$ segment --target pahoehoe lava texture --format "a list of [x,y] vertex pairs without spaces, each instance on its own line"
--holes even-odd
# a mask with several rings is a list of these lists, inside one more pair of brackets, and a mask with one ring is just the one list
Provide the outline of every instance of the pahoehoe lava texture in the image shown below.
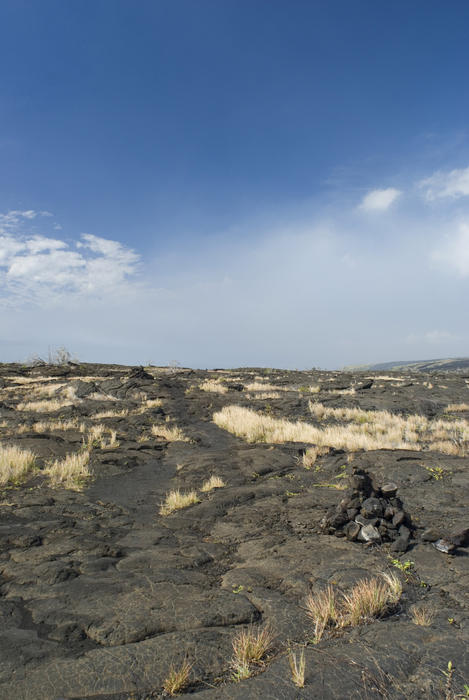
[[[232,404],[275,418],[321,425],[314,419],[308,402],[319,402],[330,408],[356,408],[458,423],[469,419],[469,384],[464,374],[293,372],[250,368],[214,371],[87,365],[28,367],[0,365],[0,446],[13,445],[35,452],[38,465],[23,481],[3,486],[0,505],[0,700],[136,699],[164,697],[163,684],[170,667],[188,659],[193,666],[183,697],[242,699],[457,698],[469,681],[469,542],[469,463],[463,443],[452,454],[421,448],[346,451],[329,446],[309,466],[303,459],[308,443],[248,442],[213,423],[213,414]],[[330,586],[348,592],[357,581],[391,571],[399,575],[405,588],[398,606],[387,616],[353,627],[328,631],[317,645],[313,643],[313,625],[305,610],[305,599]],[[273,647],[247,680],[233,681],[232,642],[238,630],[266,625],[275,633]],[[44,468],[52,461],[81,450],[88,444],[92,477],[78,491],[52,486]],[[168,492],[197,493],[197,502],[166,515],[159,513]],[[306,654],[305,688],[293,685],[287,649]],[[62,405],[34,409],[28,401],[60,399]],[[91,426],[100,424],[110,440],[89,439]],[[201,485],[214,474],[224,485],[204,492]],[[416,624],[414,610],[430,611],[428,624]],[[439,540],[452,542],[450,555],[434,546]],[[379,534],[369,539],[359,534],[370,524]]]

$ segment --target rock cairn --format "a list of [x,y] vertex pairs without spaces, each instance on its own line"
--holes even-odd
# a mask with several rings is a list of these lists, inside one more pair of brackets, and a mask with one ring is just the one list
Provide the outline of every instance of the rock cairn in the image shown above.
[[358,541],[369,545],[391,542],[390,551],[403,552],[407,550],[412,532],[412,526],[409,514],[404,511],[402,502],[397,495],[398,486],[393,483],[387,483],[380,486],[372,474],[358,468],[354,468],[349,479],[349,487],[339,504],[328,511],[321,522],[321,529],[329,534],[339,537],[345,537],[351,541]]

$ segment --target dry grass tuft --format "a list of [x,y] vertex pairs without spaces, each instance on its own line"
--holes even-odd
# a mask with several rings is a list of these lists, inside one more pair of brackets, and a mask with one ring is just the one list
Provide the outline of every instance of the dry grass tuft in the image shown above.
[[228,388],[223,384],[222,384],[220,379],[217,380],[213,379],[208,379],[199,384],[198,388],[203,391],[207,392],[211,392],[215,393],[224,394],[228,392]]
[[209,479],[204,482],[201,488],[201,492],[208,492],[214,489],[224,487],[225,485],[224,481],[218,476],[212,475]]
[[293,682],[296,687],[303,688],[305,684],[305,670],[306,666],[305,661],[305,653],[303,648],[298,656],[289,648],[288,653],[289,661],[291,672]]
[[251,676],[251,664],[261,664],[265,656],[272,647],[274,636],[271,629],[266,626],[257,630],[250,626],[249,628],[238,632],[232,643],[233,651],[232,667],[234,671],[233,677],[236,681]]
[[328,447],[313,447],[306,450],[301,460],[303,466],[307,469],[311,469],[314,465],[319,457],[324,455],[328,453],[329,449]]
[[[87,438],[89,448],[95,446],[103,449],[115,447],[119,447],[119,443],[117,440],[117,435],[116,431],[108,428],[102,424],[98,424],[92,426],[89,430]],[[106,438],[106,432],[108,435]]]
[[178,426],[172,426],[156,424],[151,427],[151,434],[156,437],[160,437],[165,439],[170,442],[179,441],[186,442],[190,442],[190,440],[183,432]]
[[469,404],[465,403],[460,403],[458,404],[449,404],[446,408],[446,412],[468,411],[469,411]]
[[166,496],[165,502],[161,506],[159,511],[161,515],[168,515],[177,510],[182,509],[199,502],[196,491],[191,491],[187,493],[182,493],[179,489],[169,492]]
[[330,584],[326,589],[315,595],[310,594],[306,600],[306,610],[308,615],[312,620],[314,624],[314,638],[315,642],[319,642],[328,626],[340,626],[338,622],[340,614],[335,590]]
[[80,490],[86,481],[91,475],[89,468],[90,451],[85,451],[71,454],[60,460],[56,460],[45,469],[44,473],[49,476],[52,486],[62,486],[71,490]]
[[339,628],[358,625],[383,616],[396,605],[402,593],[402,585],[398,575],[393,574],[383,574],[381,579],[377,578],[359,580],[349,593],[337,593],[331,586],[315,595],[310,594],[306,600],[306,610],[308,615],[314,623],[314,638],[316,643],[320,641],[327,628]]
[[425,605],[418,606],[414,605],[410,610],[411,615],[411,619],[414,624],[421,626],[430,626],[435,616],[435,611],[431,608]]
[[16,446],[0,446],[0,485],[2,486],[10,482],[17,483],[23,480],[36,465],[36,456],[29,450],[23,450]]
[[174,665],[171,665],[168,675],[163,684],[163,688],[170,696],[174,696],[186,688],[188,684],[190,672],[192,668],[192,664],[185,660],[177,669]]
[[[309,402],[309,407],[316,421],[320,422],[327,419],[335,421],[320,427],[301,421],[293,422],[257,413],[250,409],[234,405],[227,406],[213,416],[214,423],[249,442],[270,442],[274,443],[295,442],[308,442],[321,447],[326,446],[354,451],[362,449],[367,450],[389,449],[436,450],[448,454],[466,454],[469,443],[469,422],[462,420],[455,421],[431,420],[419,415],[411,415],[405,418],[385,411],[364,411],[360,409],[329,408],[319,403]],[[346,421],[345,425],[337,424],[337,420]]]

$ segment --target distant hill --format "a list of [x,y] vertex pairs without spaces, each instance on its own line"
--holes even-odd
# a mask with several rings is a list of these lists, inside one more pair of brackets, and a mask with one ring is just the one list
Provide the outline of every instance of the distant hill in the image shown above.
[[398,361],[356,366],[348,366],[343,369],[347,371],[355,371],[359,370],[366,371],[420,371],[424,372],[449,371],[469,371],[469,357],[464,358],[436,359],[421,361]]

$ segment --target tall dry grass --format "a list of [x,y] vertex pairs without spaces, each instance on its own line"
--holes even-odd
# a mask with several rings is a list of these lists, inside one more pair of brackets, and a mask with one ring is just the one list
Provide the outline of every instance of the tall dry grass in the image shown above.
[[56,460],[47,466],[44,472],[49,478],[53,487],[60,486],[72,490],[80,490],[91,475],[89,467],[90,453],[88,450],[68,455],[65,458]]
[[16,446],[1,445],[0,448],[0,485],[3,486],[9,483],[16,483],[24,480],[34,468],[36,464],[36,457],[33,451],[21,449]]
[[[243,407],[234,405],[227,406],[213,416],[214,422],[222,428],[252,443],[257,442],[283,443],[288,442],[301,442],[310,443],[320,447],[326,446],[354,451],[361,449],[368,450],[389,449],[436,450],[448,454],[466,455],[469,439],[469,422],[462,420],[457,421],[429,420],[423,416],[413,415],[407,417],[397,416],[385,411],[364,411],[360,409],[330,408],[318,403],[309,402],[311,412],[317,423],[329,419],[335,421],[320,427],[301,421],[294,422],[264,415]],[[346,425],[336,423],[340,420]]]

